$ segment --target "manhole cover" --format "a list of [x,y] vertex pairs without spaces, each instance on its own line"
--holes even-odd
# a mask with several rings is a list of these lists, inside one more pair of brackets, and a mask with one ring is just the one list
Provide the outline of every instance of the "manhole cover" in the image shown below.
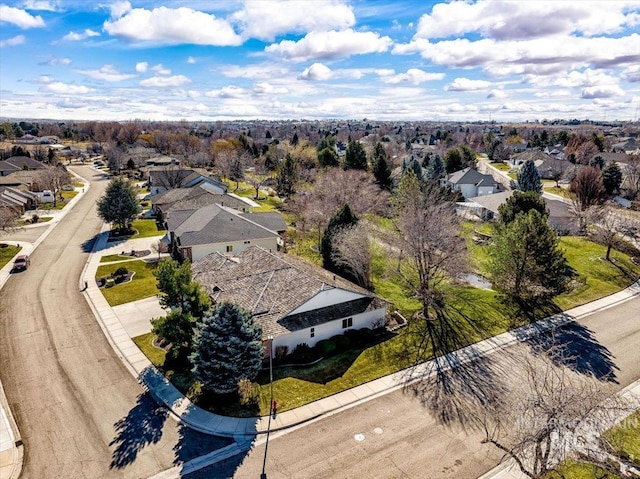
[[374,433],[378,434],[382,434],[383,433],[383,429],[379,427],[377,427],[374,429]]
[[365,440],[365,438],[364,434],[358,433],[354,435],[354,438],[357,442],[361,442]]

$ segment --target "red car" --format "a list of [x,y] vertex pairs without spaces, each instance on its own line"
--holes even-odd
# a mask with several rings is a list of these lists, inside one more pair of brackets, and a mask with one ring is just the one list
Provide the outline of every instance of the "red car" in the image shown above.
[[26,255],[19,255],[15,260],[13,264],[12,272],[16,272],[26,270],[28,267],[30,263],[29,257]]

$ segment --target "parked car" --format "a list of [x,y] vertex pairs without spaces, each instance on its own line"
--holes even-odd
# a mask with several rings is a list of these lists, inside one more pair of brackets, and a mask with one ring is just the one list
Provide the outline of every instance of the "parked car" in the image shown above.
[[23,271],[27,269],[30,263],[29,257],[26,255],[19,255],[15,260],[13,264],[12,271],[12,272],[16,272]]

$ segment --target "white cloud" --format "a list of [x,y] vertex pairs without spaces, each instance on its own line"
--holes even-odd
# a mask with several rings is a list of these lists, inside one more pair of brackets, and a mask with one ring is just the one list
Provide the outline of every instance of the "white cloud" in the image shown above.
[[445,77],[445,73],[431,73],[415,68],[410,68],[404,73],[395,74],[394,70],[378,70],[378,74],[383,82],[390,84],[409,83],[416,85],[427,81],[440,80]]
[[635,65],[627,68],[622,72],[622,77],[628,81],[631,82],[640,82],[640,65]]
[[233,14],[231,18],[239,23],[244,38],[256,38],[268,41],[273,41],[277,35],[295,33],[307,33],[313,31],[325,31],[331,29],[341,30],[353,26],[356,20],[352,8],[339,0],[316,2],[310,5],[309,0],[292,0],[285,2],[273,0],[250,0],[244,2],[243,9]]
[[40,65],[55,66],[64,66],[68,65],[72,63],[72,60],[69,58],[63,58],[53,57],[49,59],[49,60],[37,63]]
[[285,40],[277,44],[270,45],[265,48],[265,52],[278,55],[288,60],[299,61],[306,61],[314,59],[332,59],[345,58],[357,54],[379,53],[387,51],[392,44],[392,40],[386,36],[382,37],[378,34],[373,32],[360,32],[350,29],[340,31],[312,32],[298,41]]
[[550,84],[563,87],[588,87],[606,84],[617,84],[620,80],[601,71],[591,69],[587,69],[581,72],[579,71],[573,71],[569,72],[564,75],[554,79],[550,79],[547,75],[546,79],[543,77],[538,80],[541,86],[545,84],[548,85]]
[[154,77],[143,80],[140,82],[140,86],[147,87],[157,87],[161,88],[168,87],[177,87],[191,82],[190,79],[183,75],[177,75],[173,76],[166,76]]
[[247,96],[247,92],[242,88],[233,85],[229,85],[217,90],[213,90],[205,92],[205,96],[209,97],[220,98],[244,98]]
[[507,96],[506,92],[504,90],[496,89],[492,89],[486,98],[491,99],[491,98],[502,99],[506,98]]
[[140,73],[143,73],[147,71],[148,69],[148,62],[138,62],[137,64],[136,62],[135,70]]
[[321,63],[315,63],[308,67],[300,74],[299,78],[304,80],[317,81],[324,81],[330,79],[332,76],[332,72],[330,68]]
[[497,41],[490,39],[474,41],[465,38],[432,43],[424,39],[414,40],[408,44],[396,45],[392,53],[401,54],[418,53],[424,58],[438,64],[452,67],[469,68],[479,67],[496,75],[535,73],[545,74],[590,65],[599,68],[603,68],[640,63],[640,52],[637,47],[640,42],[640,35],[635,33],[619,38],[598,37],[594,38],[578,37],[551,37],[522,41]]
[[197,63],[197,59],[192,56],[189,56],[186,61],[187,61],[188,64],[193,64]]
[[130,2],[127,0],[117,0],[109,5],[110,13],[112,19],[116,19],[121,17],[131,11],[132,8]]
[[0,48],[20,45],[25,43],[26,39],[27,38],[23,35],[18,35],[13,37],[6,40],[1,40],[0,43]]
[[95,70],[76,70],[80,73],[90,77],[97,80],[101,80],[109,82],[115,82],[122,81],[128,79],[133,78],[137,75],[131,74],[127,74],[119,72],[113,65],[105,65],[99,69]]
[[461,77],[457,77],[452,83],[445,85],[444,90],[449,91],[461,92],[468,91],[477,91],[486,90],[491,87],[491,82],[480,80],[475,80]]
[[233,64],[218,66],[218,70],[225,76],[229,78],[244,78],[258,80],[265,80],[273,78],[282,78],[290,74],[289,68],[269,62],[265,63],[245,65],[237,65]]
[[279,86],[275,86],[267,82],[259,82],[254,85],[253,89],[253,93],[258,96],[263,95],[286,94],[290,92],[287,88]]
[[23,7],[28,10],[45,11],[57,11],[59,8],[58,1],[51,2],[47,0],[25,0],[23,3]]
[[617,85],[603,85],[599,86],[595,86],[589,87],[583,89],[581,94],[581,98],[586,99],[595,99],[610,98],[625,95],[624,91]]
[[162,64],[158,64],[154,66],[153,65],[152,69],[156,74],[161,75],[170,75],[172,70],[166,69]]
[[4,22],[12,24],[24,29],[45,26],[44,20],[39,16],[34,16],[22,9],[12,7],[2,4],[0,7],[0,22]]
[[37,83],[41,83],[45,84],[53,82],[53,81],[52,77],[45,75],[40,75],[36,81]]
[[105,22],[103,27],[110,35],[122,37],[132,42],[147,42],[170,45],[187,44],[225,46],[239,45],[243,42],[226,20],[216,18],[215,16],[184,7],[173,9],[162,6],[151,10],[137,8],[126,11],[122,16],[112,15],[113,19]]
[[56,81],[46,82],[41,88],[40,86],[40,91],[44,91],[53,93],[66,95],[67,94],[84,94],[96,91],[92,88],[90,88],[83,85],[79,85],[67,84],[62,82]]
[[66,35],[64,36],[62,40],[67,41],[79,41],[83,40],[87,38],[100,36],[100,33],[97,32],[90,29],[86,29],[82,32],[78,33],[71,31]]
[[613,33],[638,24],[638,2],[625,1],[590,2],[587,7],[583,4],[568,0],[545,1],[542,7],[539,2],[517,2],[486,0],[480,0],[474,3],[463,1],[436,4],[430,14],[423,15],[420,19],[415,38],[429,39],[459,36],[469,33],[478,33],[484,37],[501,40],[534,38],[552,35],[578,33],[588,36]]

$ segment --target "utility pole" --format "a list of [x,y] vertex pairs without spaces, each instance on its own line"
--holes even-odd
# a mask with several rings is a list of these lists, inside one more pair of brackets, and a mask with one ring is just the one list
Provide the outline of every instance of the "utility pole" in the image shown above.
[[273,354],[273,336],[268,336],[269,346],[269,364],[270,386],[270,406],[266,440],[265,447],[262,470],[260,477],[260,479],[267,479],[266,471],[266,464],[271,422],[274,411],[273,379],[273,360],[272,362]]

